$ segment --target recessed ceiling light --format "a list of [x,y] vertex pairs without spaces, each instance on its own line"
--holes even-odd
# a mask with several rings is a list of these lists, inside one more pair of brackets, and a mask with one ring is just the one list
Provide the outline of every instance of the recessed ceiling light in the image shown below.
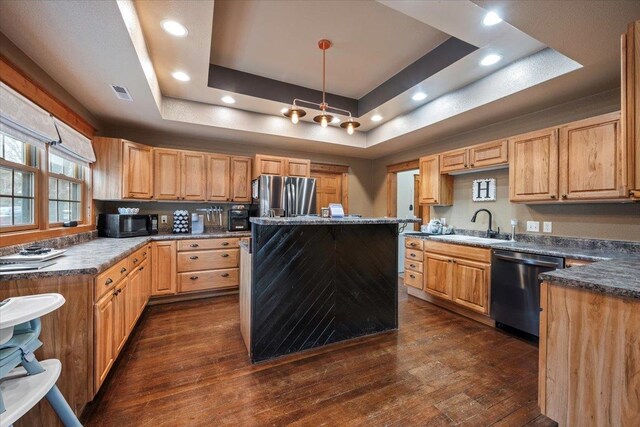
[[176,71],[171,74],[174,79],[184,82],[186,82],[190,80],[190,76],[186,73],[182,71]]
[[495,12],[491,11],[486,14],[483,20],[483,24],[486,26],[492,26],[502,22],[502,18]]
[[331,122],[331,123],[335,124],[340,123],[341,120],[337,117],[334,117]]
[[236,102],[234,98],[230,96],[225,96],[220,99],[225,103],[230,104],[234,104]]
[[188,33],[187,28],[178,22],[171,20],[163,20],[161,23],[161,27],[168,33],[174,36],[179,37],[185,37]]
[[382,116],[381,116],[377,114],[371,117],[371,119],[372,121],[377,122],[382,120]]
[[427,98],[427,96],[426,94],[422,92],[418,92],[412,96],[412,99],[415,101],[419,101],[423,100]]
[[487,66],[492,65],[498,62],[502,59],[502,56],[495,54],[491,54],[487,55],[481,60],[480,65]]

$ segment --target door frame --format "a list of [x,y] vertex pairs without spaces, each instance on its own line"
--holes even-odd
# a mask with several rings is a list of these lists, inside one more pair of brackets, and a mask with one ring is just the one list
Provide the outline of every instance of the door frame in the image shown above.
[[[386,166],[387,170],[386,182],[387,208],[386,216],[390,217],[397,217],[397,174],[401,172],[419,169],[419,159],[397,163]],[[422,209],[421,217],[424,224],[430,222],[430,207],[427,205],[420,205]],[[414,205],[414,213],[416,208]]]
[[342,176],[341,201],[345,214],[349,212],[349,193],[348,189],[349,165],[341,165],[322,163],[318,163],[312,162],[310,165],[310,173],[314,172],[340,175]]

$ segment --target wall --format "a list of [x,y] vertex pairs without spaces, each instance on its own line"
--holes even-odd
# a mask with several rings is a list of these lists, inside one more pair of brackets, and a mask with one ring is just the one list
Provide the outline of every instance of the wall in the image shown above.
[[371,160],[305,152],[304,150],[294,151],[275,149],[270,147],[236,143],[223,142],[192,138],[186,138],[181,136],[138,129],[124,129],[116,127],[101,132],[106,136],[123,138],[153,146],[202,151],[253,157],[256,153],[309,159],[313,162],[331,163],[350,166],[349,175],[349,213],[360,214],[364,216],[371,216],[373,212],[371,195],[373,191],[371,184]]
[[[487,218],[481,213],[476,224],[469,222],[474,210],[484,207],[492,211],[500,228],[509,232],[511,218],[520,220],[517,232],[525,232],[527,220],[553,221],[553,235],[640,241],[640,204],[607,203],[603,204],[531,205],[513,204],[508,201],[508,170],[501,170],[455,176],[454,181],[454,206],[431,208],[432,218],[446,217],[451,224],[459,228],[486,230]],[[386,165],[417,159],[421,156],[428,155],[557,125],[618,110],[620,106],[620,90],[612,90],[574,101],[548,109],[500,122],[466,133],[435,141],[427,141],[420,147],[374,160],[373,167],[372,186],[373,212],[375,216],[383,216],[386,212]],[[497,181],[498,200],[494,202],[474,203],[470,200],[471,183],[473,179],[494,177]]]

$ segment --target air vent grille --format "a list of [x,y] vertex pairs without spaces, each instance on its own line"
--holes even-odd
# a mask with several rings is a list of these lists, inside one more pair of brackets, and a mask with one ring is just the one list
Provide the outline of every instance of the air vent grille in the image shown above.
[[111,85],[111,87],[118,99],[129,101],[133,101],[133,99],[130,94],[127,88],[121,86],[115,85]]

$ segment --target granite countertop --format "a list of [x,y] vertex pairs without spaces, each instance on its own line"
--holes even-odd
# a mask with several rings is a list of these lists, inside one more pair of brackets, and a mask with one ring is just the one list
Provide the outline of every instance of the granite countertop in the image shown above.
[[422,219],[416,218],[407,219],[388,217],[377,217],[373,218],[361,217],[330,218],[314,217],[253,217],[249,219],[253,224],[264,225],[332,225],[355,224],[389,224],[412,223],[421,223]]
[[640,269],[640,256],[636,255],[621,259],[617,259],[605,261],[601,261],[591,264],[553,271],[540,274],[541,279],[547,281],[570,287],[575,287],[587,290],[609,294],[622,297],[627,297],[636,299],[640,299],[640,277],[637,273]]
[[0,282],[12,280],[25,280],[57,276],[90,275],[97,275],[115,263],[128,256],[150,241],[217,238],[234,237],[245,237],[250,236],[250,232],[212,232],[214,233],[192,234],[188,233],[178,234],[165,233],[149,236],[134,237],[117,239],[118,238],[99,238],[83,243],[67,247],[63,256],[55,259],[56,263],[48,267],[38,270],[7,272],[0,273]]

